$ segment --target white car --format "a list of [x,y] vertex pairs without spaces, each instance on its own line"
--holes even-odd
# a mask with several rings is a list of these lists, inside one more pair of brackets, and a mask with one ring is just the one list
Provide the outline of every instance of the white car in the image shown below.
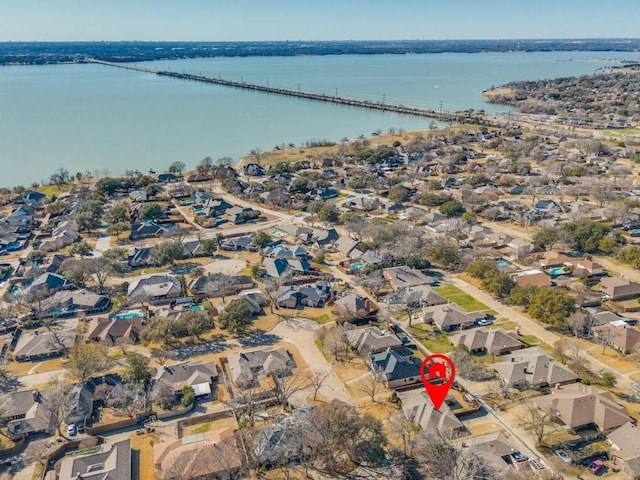
[[77,429],[75,424],[70,424],[72,425],[68,425],[67,432],[68,435],[71,436],[75,436],[77,433]]
[[570,464],[574,462],[572,460],[569,456],[564,450],[560,449],[555,449],[554,452],[557,456],[565,462]]

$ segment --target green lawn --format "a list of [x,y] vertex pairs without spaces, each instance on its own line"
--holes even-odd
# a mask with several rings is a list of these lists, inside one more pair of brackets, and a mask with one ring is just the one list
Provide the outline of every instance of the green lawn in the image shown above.
[[457,304],[466,311],[485,311],[490,309],[486,306],[455,286],[451,285],[446,285],[444,286],[436,287],[435,290],[446,298],[452,302]]
[[441,335],[434,339],[425,340],[421,340],[421,342],[430,352],[435,353],[446,353],[450,352],[454,350],[454,346],[447,340],[445,336]]

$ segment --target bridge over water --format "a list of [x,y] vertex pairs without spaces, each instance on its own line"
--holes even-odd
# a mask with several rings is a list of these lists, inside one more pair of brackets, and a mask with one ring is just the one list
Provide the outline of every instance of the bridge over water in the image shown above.
[[445,122],[465,123],[498,127],[505,127],[505,122],[491,117],[470,111],[450,112],[365,100],[303,91],[229,80],[219,78],[168,71],[145,67],[127,63],[108,62],[94,59],[85,59],[86,62],[148,73],[185,80],[219,85],[295,97],[324,102],[382,111],[427,118]]

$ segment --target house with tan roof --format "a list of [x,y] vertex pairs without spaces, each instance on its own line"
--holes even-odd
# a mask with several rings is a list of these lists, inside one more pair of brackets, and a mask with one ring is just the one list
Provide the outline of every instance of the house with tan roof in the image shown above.
[[423,315],[423,323],[434,324],[442,331],[449,331],[460,330],[472,327],[476,321],[486,317],[486,314],[479,312],[467,312],[455,303],[439,305],[426,308]]
[[624,354],[629,353],[640,341],[640,331],[631,326],[623,320],[618,320],[606,324],[593,327],[592,331],[595,337],[603,343],[612,347],[618,350]]
[[403,344],[395,335],[387,333],[385,334],[378,328],[374,326],[348,330],[347,329],[346,334],[350,344],[360,353],[366,353],[368,354],[381,352],[389,349],[400,348]]
[[394,290],[398,290],[415,287],[423,285],[430,285],[434,283],[433,278],[429,277],[418,270],[404,266],[385,268],[382,271],[384,277],[390,284]]
[[552,394],[534,399],[535,404],[541,408],[554,410],[558,418],[566,425],[573,430],[578,430],[596,425],[601,432],[608,432],[619,427],[632,420],[626,408],[618,404],[611,393],[607,391],[601,391],[590,385],[584,385],[579,383],[569,384],[552,389]]
[[32,334],[23,333],[14,348],[13,355],[17,361],[28,361],[39,360],[50,357],[62,355],[76,343],[76,329],[67,329],[67,330],[49,331],[41,333],[37,330]]
[[227,428],[183,437],[179,439],[158,443],[153,446],[153,454],[154,464],[160,471],[160,479],[165,480],[173,480],[179,478],[199,479],[220,478],[235,478],[234,474],[242,469],[242,462],[232,428]]
[[533,286],[541,288],[551,286],[551,281],[549,276],[545,273],[539,270],[535,269],[531,270],[522,271],[515,273],[512,277],[515,281],[517,285],[522,287]]
[[527,460],[517,462],[513,454],[516,450],[513,445],[500,431],[483,435],[466,438],[464,444],[468,447],[469,451],[485,461],[490,466],[494,469],[499,479],[508,479],[513,478],[514,469],[519,470],[528,470],[529,466]]
[[502,355],[522,348],[522,344],[513,333],[500,329],[487,330],[486,328],[477,328],[460,332],[453,335],[448,339],[455,347],[464,347],[471,353],[498,355]]
[[236,385],[241,388],[247,388],[257,384],[262,376],[277,375],[282,376],[291,375],[292,369],[296,367],[295,362],[287,350],[283,348],[273,349],[268,348],[264,349],[231,353],[227,356],[228,366],[231,378]]
[[564,385],[577,382],[580,378],[542,350],[537,348],[528,348],[511,353],[502,357],[502,361],[492,364],[495,371],[512,387],[539,389],[557,385]]
[[446,399],[439,410],[435,409],[431,400],[424,389],[420,389],[397,393],[402,403],[402,408],[403,416],[410,419],[417,425],[428,435],[443,436],[448,438],[465,435],[467,432],[465,426],[455,415],[451,410]]
[[611,447],[611,454],[615,465],[622,465],[622,470],[634,479],[640,477],[640,429],[631,422],[629,422],[607,434],[607,442]]
[[568,264],[572,264],[574,259],[571,258],[561,253],[553,251],[546,251],[539,255],[539,263],[542,268],[547,269],[545,268],[561,267]]
[[142,317],[120,318],[114,318],[110,320],[108,317],[99,317],[94,319],[89,323],[87,338],[93,341],[110,347],[122,344],[134,344],[138,342],[140,334],[143,328]]
[[215,362],[194,362],[171,365],[165,365],[157,369],[153,377],[157,385],[164,384],[170,386],[177,397],[181,396],[183,387],[191,387],[194,391],[195,397],[205,397],[211,394],[213,386],[218,377],[218,370]]
[[581,259],[573,263],[575,268],[575,269],[584,272],[584,276],[592,276],[601,275],[605,273],[604,267],[598,263],[593,261],[584,259]]
[[605,277],[600,282],[601,287],[604,294],[608,295],[610,299],[615,301],[635,298],[640,296],[640,283],[627,280],[620,277]]

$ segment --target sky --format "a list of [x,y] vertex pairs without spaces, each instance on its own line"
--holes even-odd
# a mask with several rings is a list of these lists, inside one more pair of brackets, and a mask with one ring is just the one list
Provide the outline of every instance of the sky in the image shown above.
[[640,0],[450,0],[236,0],[0,0],[0,41],[98,41],[102,40],[213,41],[304,40],[461,39],[552,38],[603,38],[640,36]]

